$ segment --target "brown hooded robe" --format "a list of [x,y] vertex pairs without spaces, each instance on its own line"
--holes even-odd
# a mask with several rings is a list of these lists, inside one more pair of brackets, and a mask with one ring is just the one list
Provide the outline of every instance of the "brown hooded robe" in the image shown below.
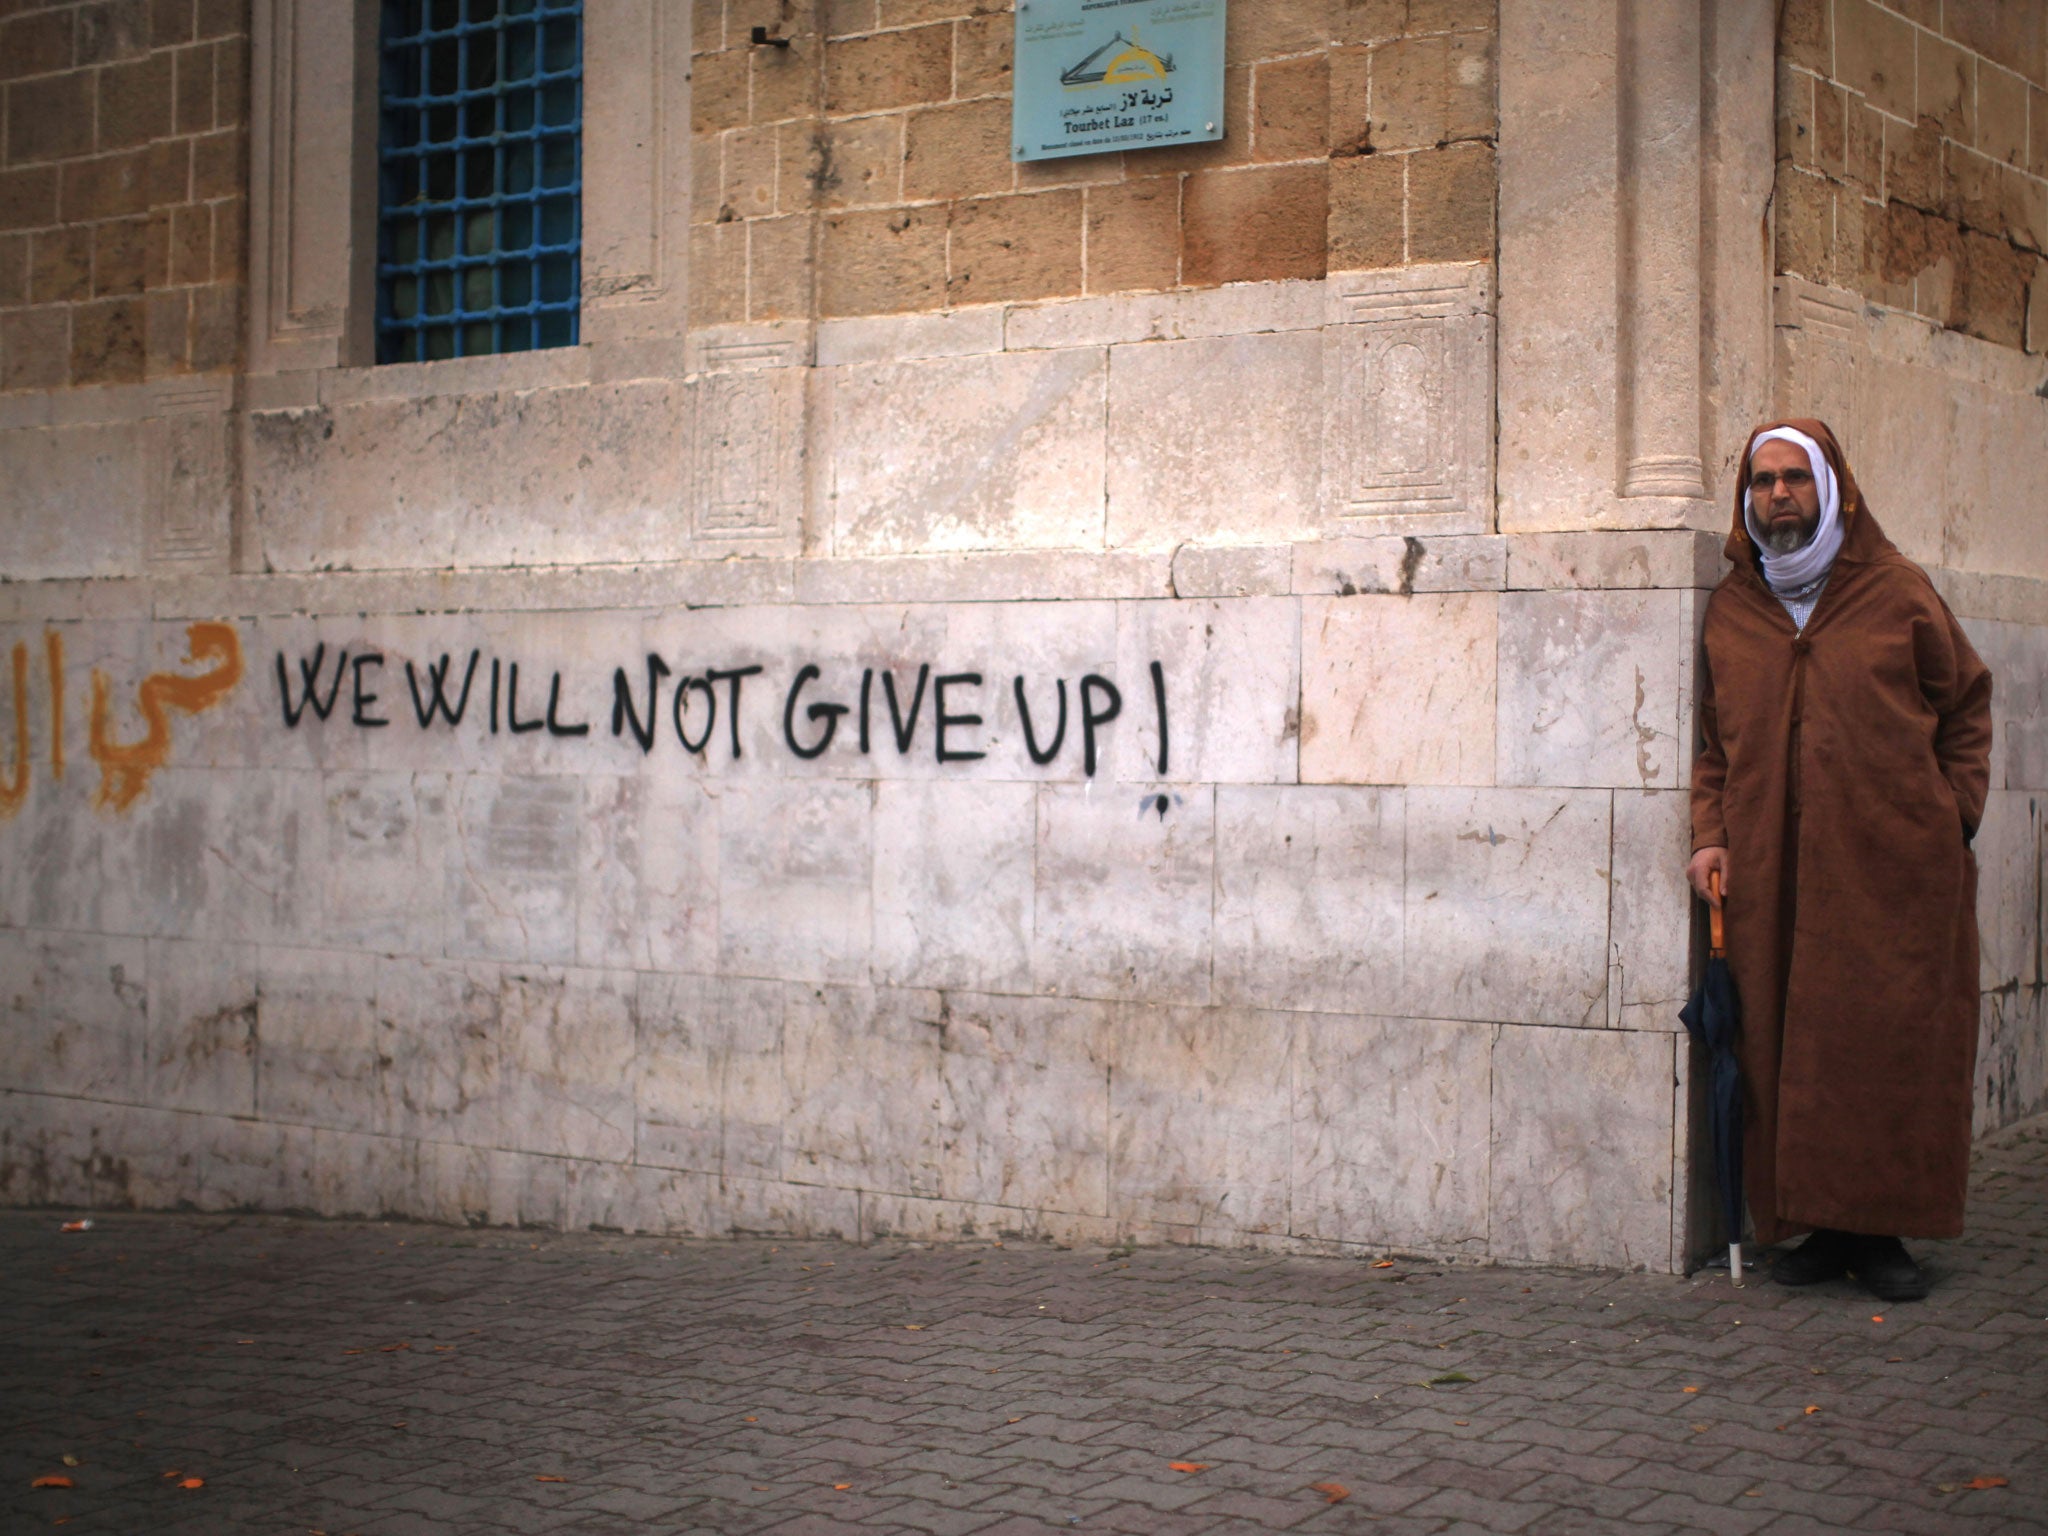
[[1991,676],[1926,575],[1887,540],[1865,504],[1832,432],[1817,420],[1790,420],[1759,427],[1792,426],[1821,444],[1838,482],[1844,542],[1803,635],[1769,588],[1743,518],[1752,442],[1745,447],[1727,556],[1735,565],[1707,603],[1698,703],[1704,745],[1691,777],[1693,848],[1727,847],[1726,948],[1744,1008],[1738,1050],[1745,1080],[1745,1183],[1756,1240],[1768,1244],[1816,1226],[1892,1236],[1949,1237],[1962,1233],[1979,1010],[1976,864],[1966,844],[1982,817],[1988,787]]

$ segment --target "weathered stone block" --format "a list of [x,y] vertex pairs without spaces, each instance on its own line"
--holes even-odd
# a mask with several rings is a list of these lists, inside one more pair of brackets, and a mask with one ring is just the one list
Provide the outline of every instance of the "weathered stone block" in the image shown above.
[[1497,596],[1492,593],[1449,593],[1431,596],[1370,596],[1302,599],[1302,781],[1395,784],[1491,783],[1494,775]]
[[1407,791],[1406,892],[1404,927],[1405,1015],[1599,1027],[1605,1022],[1610,841],[1608,792],[1515,789],[1469,790],[1416,788]]
[[575,778],[476,774],[454,780],[452,808],[456,831],[448,843],[444,883],[447,925],[445,947],[451,956],[543,963],[570,963],[577,955],[577,873],[581,860],[582,794]]
[[637,1069],[636,980],[630,972],[522,968],[505,972],[500,995],[500,1136],[502,1144],[521,1150],[623,1163],[633,1155]]
[[865,981],[869,973],[871,913],[871,792],[866,785],[819,781],[759,781],[725,787],[719,795],[719,961],[722,974],[836,982]]
[[979,198],[954,204],[949,225],[946,297],[949,305],[1036,299],[1082,292],[1082,194],[1076,190],[1058,190],[1017,195]]
[[1289,1228],[1290,1133],[1294,1030],[1291,1015],[1238,1010],[1132,1007],[1118,1017],[1110,1109],[1110,1212],[1119,1224],[1146,1223],[1179,1228],[1189,1241],[1226,1242],[1239,1233],[1284,1232]]
[[946,359],[830,371],[829,506],[835,553],[867,555],[985,548],[1090,547],[1101,540],[1104,468],[1103,403],[1106,370],[1100,351],[1071,351]]
[[[499,968],[475,962],[457,963],[394,957],[380,960],[375,979],[378,1053],[388,1064],[383,1073],[382,1115],[371,1127],[391,1136],[483,1146],[497,1144],[503,1131],[502,1020],[504,985]],[[431,1219],[463,1219],[453,1213]]]
[[1214,814],[1213,791],[1206,786],[1048,786],[1040,790],[1033,968],[1036,990],[1074,997],[1201,1003],[1209,998]]
[[365,954],[269,946],[260,951],[257,1025],[257,1114],[266,1121],[346,1129],[371,1127],[380,1122],[384,1087],[376,1015],[378,961]]
[[1624,1028],[1667,1031],[1682,1028],[1677,1016],[1689,995],[1693,900],[1684,872],[1691,850],[1689,795],[1677,790],[1639,792],[1619,789],[1614,792],[1609,995],[1609,1022]]
[[1113,1005],[948,992],[941,996],[938,1018],[938,1186],[947,1200],[1029,1211],[1077,1212],[1101,1216],[1108,1211],[1110,1068],[1118,1011]]
[[1400,791],[1344,788],[1229,786],[1217,789],[1214,986],[1218,1003],[1350,1013],[1387,1013],[1399,1008],[1402,998],[1404,804]]
[[226,1115],[253,1116],[256,1111],[256,1060],[258,1037],[258,955],[254,945],[151,941],[148,948],[148,1059],[139,1097],[162,1108]]
[[[1120,781],[1293,782],[1297,776],[1300,620],[1295,599],[1280,597],[1119,604],[1117,670],[1129,745],[1116,759]],[[1165,739],[1162,744],[1158,690],[1163,685],[1166,702]],[[1148,678],[1154,662],[1162,669],[1157,683]]]
[[1497,1258],[1662,1271],[1670,1259],[1674,1039],[1670,1035],[1507,1027],[1494,1044],[1489,1248]]
[[1109,384],[1109,545],[1114,548],[1169,548],[1187,540],[1285,540],[1311,537],[1318,521],[1322,371],[1322,340],[1309,332],[1124,345],[1112,349]]
[[943,1004],[938,993],[835,987],[790,987],[784,1017],[783,1065],[786,1096],[783,1178],[791,1182],[934,1196],[940,1193],[939,1060]]
[[1680,684],[1690,633],[1678,592],[1583,592],[1506,593],[1500,598],[1498,762],[1503,784],[1607,785],[1635,788],[1672,787],[1682,782],[1679,756]]
[[1327,269],[1328,172],[1324,163],[1313,162],[1271,167],[1250,167],[1199,171],[1186,179],[1182,202],[1183,243],[1182,281],[1198,285],[1321,277]]
[[698,975],[648,974],[639,979],[635,1162],[655,1167],[691,1170],[714,1176],[779,1179],[782,1174],[784,984]]
[[1295,1233],[1325,1240],[1478,1255],[1487,1252],[1492,1027],[1481,1024],[1317,1014],[1300,1017],[1295,1024],[1296,1081],[1292,1162],[1292,1220]]
[[1028,783],[893,782],[875,786],[874,976],[886,985],[1010,992],[1030,992],[1036,789]]
[[0,1083],[16,1088],[133,1102],[143,1097],[147,1080],[147,952],[143,939],[0,928],[0,1050]]

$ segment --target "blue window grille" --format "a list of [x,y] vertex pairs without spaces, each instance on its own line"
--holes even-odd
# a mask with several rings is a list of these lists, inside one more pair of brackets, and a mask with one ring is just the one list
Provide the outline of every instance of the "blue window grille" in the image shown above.
[[420,361],[575,344],[579,335],[582,0],[382,0],[381,34],[377,351],[379,362]]

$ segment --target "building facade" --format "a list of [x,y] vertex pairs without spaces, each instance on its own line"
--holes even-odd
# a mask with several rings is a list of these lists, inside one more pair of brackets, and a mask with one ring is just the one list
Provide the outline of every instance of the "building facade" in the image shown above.
[[2048,759],[2048,9],[2030,0],[1231,0],[1216,141],[1037,161],[1011,158],[1014,13],[987,0],[14,0],[0,31],[0,1200],[290,1210],[695,1233],[1164,1240],[1677,1270],[1716,1241],[1682,1003],[1701,945],[1684,878],[1698,624],[1730,521],[1733,461],[1753,420],[1787,411],[1833,423],[1887,532],[1931,573],[1998,677],[1992,803],[1982,830],[1983,1129],[2048,1104],[2040,914]]

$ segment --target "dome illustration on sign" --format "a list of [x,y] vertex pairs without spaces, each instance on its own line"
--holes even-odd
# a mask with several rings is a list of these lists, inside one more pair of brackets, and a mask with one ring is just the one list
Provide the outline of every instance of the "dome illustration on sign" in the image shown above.
[[1143,80],[1163,79],[1175,69],[1172,55],[1160,55],[1142,46],[1137,39],[1137,28],[1133,27],[1129,38],[1120,32],[1061,74],[1062,85],[1072,88],[1101,84],[1120,84]]

